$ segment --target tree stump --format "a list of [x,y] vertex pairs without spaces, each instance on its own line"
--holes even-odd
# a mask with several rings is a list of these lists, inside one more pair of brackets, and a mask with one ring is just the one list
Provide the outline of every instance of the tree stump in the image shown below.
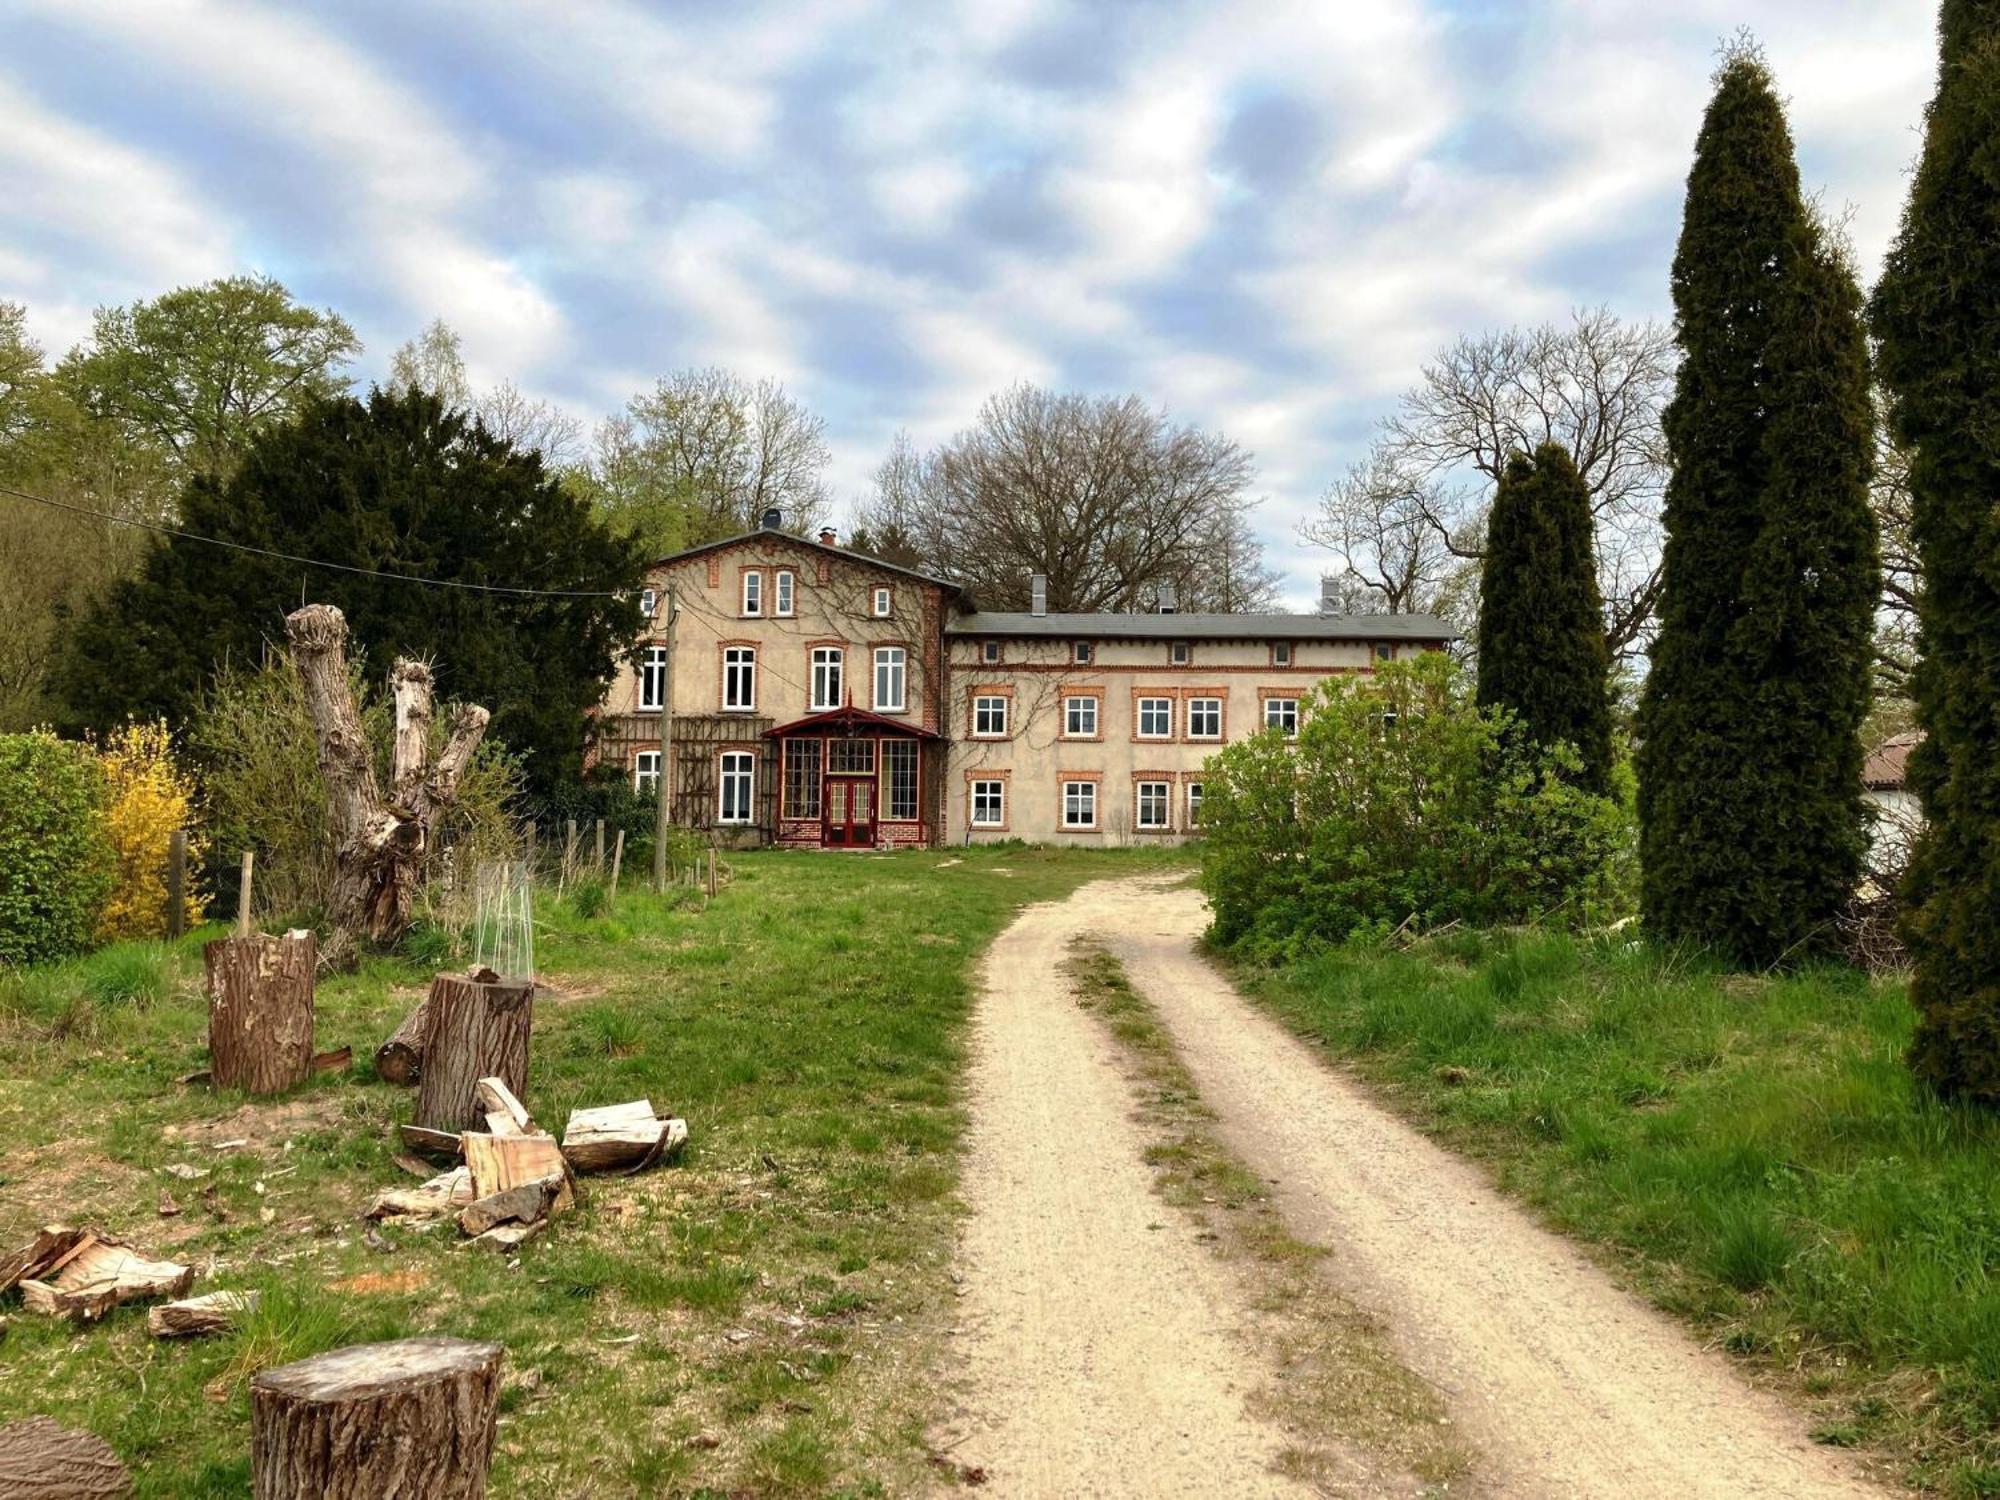
[[251,1382],[253,1496],[260,1500],[478,1500],[484,1496],[497,1419],[503,1349],[499,1345],[432,1336],[340,1349],[257,1374]]
[[0,1426],[0,1494],[15,1500],[106,1500],[131,1494],[132,1478],[108,1445],[96,1435],[63,1427],[44,1415]]
[[503,980],[490,983],[443,973],[434,980],[426,1005],[428,1014],[414,1123],[425,1128],[455,1132],[485,1127],[485,1112],[477,1096],[477,1081],[486,1076],[499,1077],[516,1096],[526,1093],[532,1020],[532,981]]
[[218,1087],[241,1088],[259,1094],[278,1092],[305,1080],[313,1066],[315,939],[309,931],[294,931],[281,938],[259,933],[209,942],[204,949],[209,1000],[209,1041],[212,1082]]

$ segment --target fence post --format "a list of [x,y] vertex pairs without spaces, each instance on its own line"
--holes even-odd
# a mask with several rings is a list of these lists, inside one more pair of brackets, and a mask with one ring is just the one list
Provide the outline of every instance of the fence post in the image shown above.
[[605,820],[601,817],[595,820],[594,835],[594,873],[601,878],[605,869]]
[[251,848],[242,852],[239,887],[239,901],[237,921],[237,935],[245,937],[250,935],[252,928],[252,907],[254,852]]
[[186,831],[176,828],[170,835],[168,855],[167,886],[166,935],[169,940],[180,939],[185,930],[186,854]]

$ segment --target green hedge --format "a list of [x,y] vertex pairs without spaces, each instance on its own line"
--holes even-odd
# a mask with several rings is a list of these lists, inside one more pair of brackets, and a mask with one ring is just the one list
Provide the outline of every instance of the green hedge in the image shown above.
[[38,732],[0,736],[0,962],[19,965],[79,952],[91,946],[97,913],[111,890],[115,858],[104,828],[106,788],[98,763],[88,747]]

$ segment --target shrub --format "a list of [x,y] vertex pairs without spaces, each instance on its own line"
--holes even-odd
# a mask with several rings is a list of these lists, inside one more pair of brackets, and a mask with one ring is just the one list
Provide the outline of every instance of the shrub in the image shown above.
[[[194,829],[194,779],[176,763],[166,724],[160,722],[129,723],[106,740],[97,752],[107,788],[106,830],[117,865],[110,896],[99,915],[97,934],[100,941],[164,936],[168,929],[167,871],[171,836],[178,829],[188,830],[187,855],[190,869],[198,868],[206,842]],[[197,880],[190,879],[183,900],[182,923],[192,926],[202,919]]]
[[89,945],[112,880],[113,862],[105,830],[106,790],[103,771],[89,748],[39,732],[0,736],[0,963],[25,964],[80,951]]
[[1627,809],[1571,783],[1578,764],[1573,748],[1530,743],[1503,708],[1476,706],[1463,670],[1441,653],[1386,665],[1371,677],[1330,678],[1310,699],[1295,742],[1270,729],[1228,748],[1210,761],[1204,806],[1203,885],[1215,914],[1214,938],[1278,957],[1318,944],[1458,921],[1488,925],[1555,916],[1594,921],[1615,902],[1620,864],[1630,841]]
[[[212,837],[225,857],[248,846],[257,852],[257,897],[260,910],[311,920],[325,911],[334,867],[334,851],[315,739],[296,666],[288,655],[273,652],[259,669],[229,668],[215,678],[189,726],[189,746],[197,760]],[[471,890],[471,872],[479,860],[518,858],[519,843],[510,812],[520,777],[505,748],[488,739],[477,750],[432,846],[421,897],[423,915],[461,925],[470,913],[440,910]],[[394,710],[385,693],[368,691],[359,667],[353,668],[355,699],[375,757],[378,782],[386,788]],[[441,741],[450,715],[441,709],[433,718],[433,734]],[[433,878],[449,869],[451,878],[434,884]]]

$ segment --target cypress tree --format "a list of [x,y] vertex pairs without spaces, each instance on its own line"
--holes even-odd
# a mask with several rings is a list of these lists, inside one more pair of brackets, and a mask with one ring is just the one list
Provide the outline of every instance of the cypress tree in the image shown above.
[[1872,455],[1860,296],[1844,258],[1803,200],[1789,131],[1768,71],[1753,50],[1739,46],[1725,60],[1697,143],[1672,281],[1682,365],[1664,423],[1673,468],[1666,497],[1661,626],[1641,707],[1640,796],[1643,916],[1660,938],[1698,942],[1742,963],[1769,964],[1819,939],[1858,878],[1863,843],[1857,736],[1867,707],[1868,632],[1879,562],[1866,493]]
[[1577,748],[1583,763],[1576,784],[1601,795],[1609,791],[1612,755],[1607,651],[1596,572],[1588,488],[1565,447],[1547,442],[1532,455],[1512,454],[1500,479],[1489,517],[1478,632],[1478,702],[1512,709],[1531,738],[1545,744],[1564,740]]
[[1940,13],[1940,66],[1920,163],[1901,229],[1871,308],[1895,434],[1911,453],[1912,535],[1921,560],[1920,651],[1914,693],[1925,740],[1910,758],[1910,778],[1927,815],[1905,888],[1905,936],[1916,963],[1911,995],[1920,1015],[1911,1064],[1941,1093],[2000,1105],[2000,824],[2000,522],[1993,505],[2000,488],[2000,184],[1994,158],[2000,139],[2000,2],[1945,0]]

